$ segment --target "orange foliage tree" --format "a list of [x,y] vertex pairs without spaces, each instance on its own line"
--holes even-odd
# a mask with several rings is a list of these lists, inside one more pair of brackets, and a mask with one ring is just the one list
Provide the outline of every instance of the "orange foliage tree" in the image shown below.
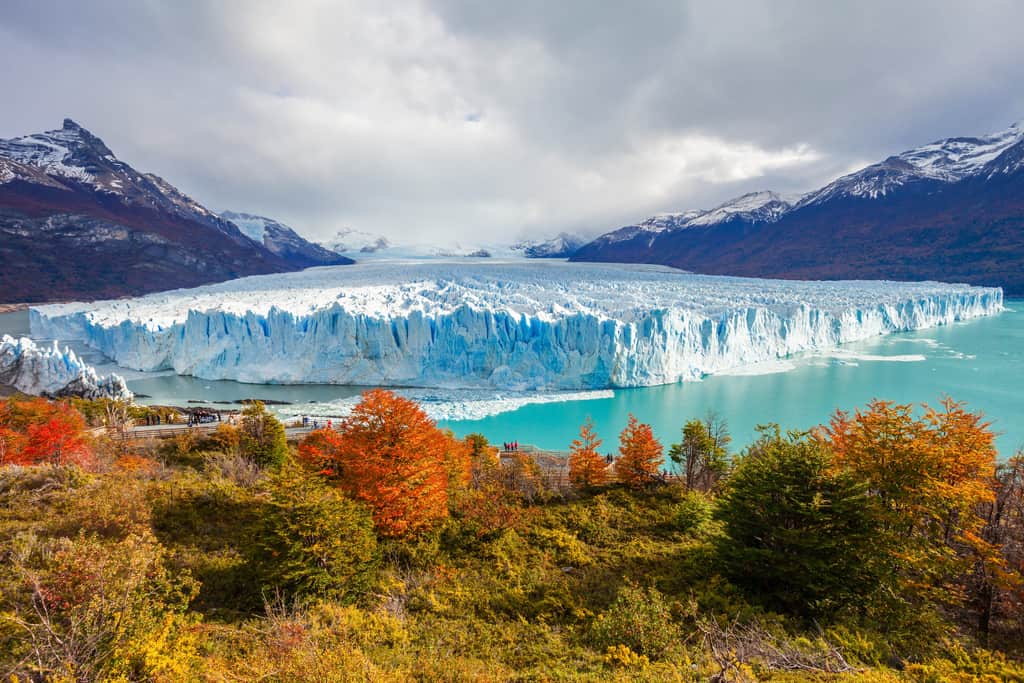
[[634,415],[630,413],[627,427],[620,433],[620,456],[615,465],[615,471],[620,481],[634,488],[646,486],[658,473],[663,462],[663,446],[653,435],[651,425],[640,423]]
[[980,534],[984,521],[978,513],[981,505],[992,500],[996,457],[993,434],[981,415],[968,412],[963,405],[946,398],[937,409],[925,404],[921,419],[915,418],[913,405],[876,400],[852,415],[839,410],[818,435],[833,449],[835,466],[854,474],[867,483],[870,491],[883,505],[885,529],[900,550],[897,564],[901,565],[908,587],[917,592],[934,591],[956,598],[941,578],[955,571],[956,561],[994,556],[994,551]]
[[90,466],[93,461],[93,453],[87,437],[85,421],[82,415],[66,402],[49,401],[42,398],[10,398],[0,406],[0,464],[34,465],[38,464]]
[[575,486],[581,488],[597,487],[606,484],[608,479],[607,464],[604,459],[597,451],[602,442],[595,433],[592,421],[589,417],[580,429],[580,436],[571,442],[569,461],[569,474],[570,482]]
[[[491,446],[481,433],[468,434],[462,443],[469,453],[470,477],[468,485],[456,491],[451,501],[452,512],[463,532],[478,540],[495,535],[506,529],[515,527],[525,518],[523,500],[535,491],[537,482],[531,480],[529,466],[519,462],[510,462],[502,464],[497,447]],[[533,464],[527,456],[525,460]]]
[[451,435],[441,431],[416,403],[384,390],[372,390],[363,394],[362,400],[342,422],[338,433],[317,432],[307,437],[299,447],[299,456],[327,475],[352,498],[365,502],[372,511],[376,528],[383,536],[406,537],[429,528],[448,516],[448,490],[453,475],[468,478],[468,465],[461,464],[461,458],[468,458],[468,449],[458,448]]

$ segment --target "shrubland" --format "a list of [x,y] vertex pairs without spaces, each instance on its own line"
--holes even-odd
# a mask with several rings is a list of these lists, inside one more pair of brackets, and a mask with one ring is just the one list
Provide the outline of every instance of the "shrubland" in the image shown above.
[[[991,431],[979,416],[951,401],[923,409],[877,401],[809,432],[785,432],[773,424],[735,453],[722,420],[681,418],[681,440],[666,451],[679,476],[664,476],[665,449],[636,417],[619,437],[619,460],[608,464],[591,423],[573,443],[566,473],[543,468],[527,454],[502,455],[479,434],[460,439],[436,427],[413,402],[376,390],[334,431],[318,431],[288,446],[280,424],[259,405],[248,406],[240,426],[150,443],[121,441],[115,417],[135,408],[14,398],[0,404],[0,621],[0,672],[7,681],[409,681],[514,680],[923,681],[1024,680],[1024,459],[997,462]],[[95,421],[112,421],[108,437],[85,431]]]

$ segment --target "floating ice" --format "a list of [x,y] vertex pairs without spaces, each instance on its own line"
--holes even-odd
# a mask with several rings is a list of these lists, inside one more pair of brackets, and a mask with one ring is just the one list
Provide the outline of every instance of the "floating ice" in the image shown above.
[[[577,392],[513,393],[476,390],[453,390],[397,389],[396,393],[417,402],[430,418],[436,421],[458,421],[477,420],[507,412],[511,412],[528,405],[614,398],[614,392],[610,390],[601,390]],[[305,416],[334,418],[347,416],[361,399],[357,396],[321,403],[275,406],[275,412],[282,416],[291,417]]]
[[673,383],[809,351],[826,351],[846,342],[998,313],[1004,305],[1001,289],[934,283],[781,281],[695,275],[653,266],[523,261],[514,262],[410,261],[309,269],[298,273],[250,277],[213,285],[106,302],[50,305],[33,308],[30,317],[34,336],[81,340],[126,367],[147,371],[169,369],[203,378],[262,383],[311,383],[460,388],[485,387],[519,391],[596,389]]

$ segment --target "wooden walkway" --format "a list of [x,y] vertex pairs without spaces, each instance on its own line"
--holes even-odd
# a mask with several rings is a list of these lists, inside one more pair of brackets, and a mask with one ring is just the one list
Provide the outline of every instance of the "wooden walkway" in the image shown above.
[[[229,424],[225,422],[214,422],[191,425],[183,424],[147,425],[135,426],[127,429],[122,433],[110,431],[111,436],[127,441],[172,438],[181,434],[191,433],[198,435],[204,435],[213,434],[221,424]],[[313,431],[312,427],[295,426],[297,427],[286,427],[285,432],[288,440],[297,439]]]

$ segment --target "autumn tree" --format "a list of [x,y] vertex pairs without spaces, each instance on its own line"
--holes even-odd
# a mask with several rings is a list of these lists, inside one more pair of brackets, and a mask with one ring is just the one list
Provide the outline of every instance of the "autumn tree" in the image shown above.
[[601,486],[607,483],[608,477],[606,460],[596,451],[602,442],[595,433],[592,421],[589,417],[580,429],[580,436],[571,442],[569,461],[569,475],[570,481],[576,488],[591,488]]
[[451,438],[439,429],[415,402],[384,390],[372,390],[363,394],[362,400],[342,422],[337,436],[315,433],[307,438],[300,447],[299,456],[327,475],[353,498],[366,503],[372,511],[375,525],[380,535],[396,537],[409,536],[430,528],[448,515],[448,494]]
[[961,595],[952,580],[980,555],[990,555],[992,550],[979,534],[984,522],[979,513],[980,505],[991,501],[996,452],[992,433],[980,415],[968,412],[961,404],[946,398],[938,409],[925,405],[922,416],[916,419],[912,405],[877,400],[852,415],[839,411],[818,435],[835,452],[835,465],[867,483],[870,492],[881,504],[884,514],[883,532],[893,539],[893,563],[902,577],[905,595],[956,602]]
[[5,568],[18,590],[4,596],[5,609],[0,615],[0,635],[15,626],[18,636],[4,664],[18,662],[9,672],[10,680],[93,681],[156,681],[193,680],[198,662],[198,640],[193,620],[185,611],[199,589],[187,572],[171,572],[166,551],[148,529],[134,531],[113,542],[92,534],[53,538],[27,533],[17,539],[17,552],[8,553]]
[[448,479],[448,493],[449,497],[467,488],[471,484],[473,473],[473,455],[474,445],[467,440],[460,440],[449,430],[443,430],[446,439],[445,452],[445,466]]
[[650,425],[639,422],[634,415],[630,414],[627,426],[620,434],[619,458],[615,464],[616,475],[620,481],[634,488],[647,486],[658,474],[663,461],[663,446],[654,436]]
[[338,455],[344,443],[340,432],[333,429],[322,428],[311,432],[301,440],[298,446],[298,456],[301,461],[312,467],[322,475],[336,479],[343,478],[342,463]]
[[723,423],[710,416],[704,421],[695,419],[688,421],[682,429],[682,441],[670,446],[669,457],[682,471],[683,479],[687,490],[710,490],[725,471],[727,464],[726,446],[730,440]]
[[472,433],[466,436],[464,440],[469,449],[470,470],[471,474],[470,483],[471,488],[478,489],[487,483],[495,481],[498,477],[498,471],[501,466],[497,447],[491,445],[485,436],[479,433]]
[[[0,465],[10,464],[13,463],[16,456],[21,451],[23,435],[17,431],[4,424],[2,416],[0,416]],[[0,410],[2,410],[2,405],[0,405]]]
[[537,467],[528,456],[523,456],[524,462],[513,462],[503,465],[498,454],[498,448],[490,444],[484,435],[476,433],[465,436],[464,443],[468,450],[471,474],[468,486],[458,490],[450,501],[453,516],[458,522],[457,527],[466,537],[478,541],[491,537],[517,525],[524,519],[523,501],[538,488],[534,471],[529,466]]
[[979,506],[979,514],[984,521],[980,534],[981,539],[995,552],[980,555],[967,581],[969,607],[974,613],[978,630],[987,645],[990,633],[997,631],[1000,621],[1019,624],[1024,623],[1024,454],[1020,453],[997,467],[993,484],[994,497]]
[[5,402],[0,417],[0,455],[3,463],[26,465],[47,464],[58,466],[72,464],[89,467],[93,461],[93,452],[87,437],[85,421],[82,415],[66,402],[51,401],[41,398],[11,399]]

